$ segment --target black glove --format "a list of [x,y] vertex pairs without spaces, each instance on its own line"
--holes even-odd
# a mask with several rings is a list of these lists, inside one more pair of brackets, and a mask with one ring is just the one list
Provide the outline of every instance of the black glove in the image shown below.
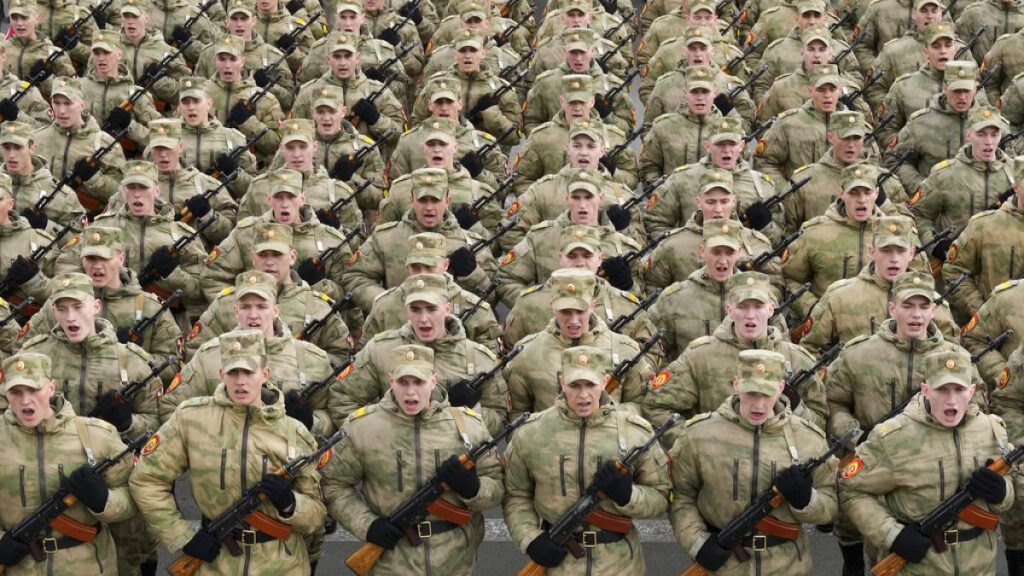
[[490,93],[486,93],[478,99],[472,108],[470,115],[473,116],[479,116],[480,113],[485,110],[498,105],[499,101]]
[[632,218],[632,214],[627,210],[617,204],[613,204],[607,209],[606,213],[609,219],[612,223],[616,231],[621,231],[625,229],[630,225]]
[[120,432],[125,432],[130,427],[133,413],[131,404],[125,402],[123,403],[118,400],[114,391],[109,391],[99,398],[95,406],[94,413],[97,417],[111,424]]
[[39,76],[41,82],[53,74],[52,70],[46,63],[44,59],[38,59],[30,69],[28,77],[30,80]]
[[730,550],[720,546],[714,537],[709,537],[698,552],[695,562],[707,570],[712,572],[716,571],[723,566],[732,554]]
[[890,550],[911,563],[919,563],[924,559],[929,549],[932,545],[931,539],[925,536],[913,525],[906,525],[901,531],[894,540]]
[[341,221],[337,215],[322,208],[315,211],[319,221],[323,224],[339,230],[341,229]]
[[300,0],[290,0],[286,5],[286,9],[292,14],[296,13],[304,8],[304,3]]
[[630,290],[633,285],[633,281],[631,271],[628,264],[623,256],[615,256],[606,259],[602,262],[601,267],[608,282],[613,286],[621,290]]
[[372,522],[368,529],[366,538],[367,542],[377,545],[387,550],[393,550],[397,543],[404,535],[403,531],[385,518],[379,517]]
[[250,109],[246,100],[240,100],[230,109],[227,119],[227,125],[230,127],[237,127],[242,125],[249,119],[254,116],[255,108]]
[[629,501],[632,493],[633,485],[631,472],[627,471],[624,475],[618,468],[615,462],[610,460],[604,462],[600,468],[595,472],[593,482],[607,497],[620,506],[625,506]]
[[30,207],[22,211],[21,215],[25,217],[33,228],[39,230],[45,230],[49,221],[44,212],[35,210],[34,208]]
[[383,82],[386,77],[383,72],[379,67],[375,66],[370,66],[363,70],[363,73],[366,77],[376,81]]
[[259,491],[266,495],[277,511],[282,515],[287,516],[294,512],[296,502],[295,495],[290,482],[283,477],[276,474],[265,474],[262,478],[259,484]]
[[10,531],[4,533],[0,540],[0,565],[11,567],[19,563],[30,551],[27,545],[12,537]]
[[109,495],[109,489],[101,475],[97,473],[88,465],[82,465],[73,471],[67,480],[68,489],[84,504],[92,511],[100,514],[106,507]]
[[450,406],[459,407],[472,407],[477,404],[481,396],[482,391],[472,389],[468,380],[462,379],[452,386],[448,391],[448,398]]
[[548,568],[554,568],[560,565],[567,553],[566,548],[554,542],[551,538],[549,533],[545,530],[528,545],[526,552],[532,561],[541,566]]
[[610,14],[614,14],[618,11],[618,7],[616,3],[615,0],[599,0],[606,13]]
[[613,103],[606,98],[604,94],[596,94],[594,102],[594,108],[599,114],[602,119],[607,118],[613,111]]
[[272,80],[271,76],[268,70],[264,68],[259,68],[254,71],[253,76],[254,81],[260,88],[264,88],[270,84]]
[[133,339],[133,334],[129,325],[121,328],[116,331],[117,340],[121,343],[124,344],[131,342],[138,345],[142,344],[142,339],[141,335],[136,335]]
[[461,166],[463,166],[470,173],[471,177],[476,178],[484,169],[484,165],[483,161],[475,151],[471,150],[461,157],[459,161]]
[[461,204],[452,211],[462,229],[469,230],[472,226],[480,221],[479,216],[473,213],[471,206],[467,204]]
[[171,39],[171,44],[179,49],[192,40],[193,35],[190,29],[186,28],[182,25],[178,25],[172,30]]
[[615,160],[604,154],[599,160],[599,164],[602,166],[608,171],[609,175],[614,175],[617,168]]
[[305,426],[307,430],[311,430],[314,422],[313,412],[313,408],[301,399],[297,390],[292,390],[285,394],[285,405],[286,415],[299,421]]
[[322,264],[318,266],[314,262],[313,258],[306,258],[298,267],[297,272],[300,278],[312,286],[326,278],[326,274]]
[[239,169],[239,165],[236,160],[227,154],[221,154],[215,159],[214,168],[222,177],[232,174]]
[[99,162],[89,162],[87,158],[81,158],[73,164],[72,174],[73,178],[81,182],[85,182],[89,180],[100,171],[100,167]]
[[145,66],[140,82],[146,86],[150,86],[157,81],[158,75],[161,75],[161,66],[157,63],[153,62]]
[[120,107],[115,107],[109,112],[104,124],[110,128],[110,132],[115,134],[127,128],[130,124],[132,120],[132,113]]
[[292,47],[296,45],[296,40],[289,34],[284,34],[275,42],[275,46],[283,52],[287,52]]
[[162,278],[166,279],[180,264],[180,255],[176,255],[172,254],[169,246],[162,246],[152,253],[146,268],[155,270]]
[[380,113],[374,102],[366,98],[362,98],[354,104],[352,108],[353,113],[371,125],[375,124],[380,118]]
[[201,219],[210,213],[212,209],[209,200],[201,194],[197,194],[186,200],[185,205],[194,219]]
[[452,455],[446,461],[442,463],[438,472],[441,479],[457,494],[461,497],[469,500],[478,494],[480,487],[480,481],[475,466],[467,469],[461,463],[458,456]]
[[791,410],[795,411],[800,404],[802,400],[797,389],[791,386],[788,386],[783,388],[783,393],[789,401]]
[[794,465],[784,470],[775,478],[775,485],[793,509],[804,509],[810,503],[813,486],[810,475],[802,473],[798,466]]
[[933,247],[931,253],[933,257],[941,262],[945,262],[947,258],[947,253],[952,245],[953,241],[949,239],[945,239],[936,243]]
[[722,116],[728,115],[734,108],[734,106],[727,94],[718,94],[714,99],[714,105],[720,112]]
[[992,504],[996,504],[1000,503],[1005,499],[1007,490],[1004,478],[986,466],[993,461],[989,460],[984,467],[980,468],[973,473],[967,484],[967,488],[971,495],[977,498],[981,498]]
[[80,39],[80,34],[74,29],[69,26],[61,28],[53,39],[52,43],[59,48],[70,50],[74,48],[78,43]]
[[389,27],[383,30],[380,34],[379,39],[383,40],[396,47],[401,44],[401,38],[398,32],[393,29]]
[[1004,203],[1014,196],[1016,191],[1011,187],[999,195],[997,201],[987,208],[992,209],[997,209]]
[[511,39],[503,33],[499,33],[495,34],[491,37],[495,45],[499,47],[504,46]]
[[763,202],[757,201],[746,207],[745,216],[749,222],[751,227],[756,230],[760,230],[772,223],[772,216],[770,211]]
[[449,270],[455,277],[464,277],[470,275],[477,267],[476,257],[468,247],[462,246],[454,251],[448,256],[449,260]]
[[423,19],[422,13],[418,6],[411,2],[407,2],[401,6],[397,12],[399,16],[410,19],[418,26],[422,23]]
[[348,182],[363,164],[363,160],[355,158],[354,155],[346,154],[342,154],[335,162],[329,174],[332,178]]
[[0,120],[5,121],[12,121],[17,120],[20,111],[19,110],[16,103],[13,102],[10,97],[0,100]]
[[93,13],[93,18],[96,24],[97,28],[102,30],[106,28],[107,20],[105,15],[102,10]]
[[183,546],[182,551],[184,554],[211,564],[216,558],[220,550],[221,544],[214,536],[202,528],[194,535],[190,541]]
[[7,284],[11,287],[17,287],[27,282],[39,272],[38,264],[29,258],[23,255],[18,255],[11,265],[6,278]]

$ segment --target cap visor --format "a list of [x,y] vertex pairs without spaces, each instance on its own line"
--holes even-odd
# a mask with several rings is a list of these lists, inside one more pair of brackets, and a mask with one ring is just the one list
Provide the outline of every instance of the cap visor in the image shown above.
[[94,256],[105,259],[112,259],[114,256],[114,251],[109,247],[100,245],[98,246],[87,246],[82,249],[81,253],[81,257]]
[[890,246],[897,246],[905,248],[912,248],[913,246],[912,242],[907,238],[903,236],[887,235],[883,236],[880,236],[875,239],[874,244],[877,248],[882,248]]
[[23,376],[16,376],[6,376],[4,383],[4,392],[5,392],[17,386],[26,386],[33,389],[38,390],[43,388],[43,381]]
[[396,380],[403,377],[410,376],[414,377],[422,381],[428,380],[432,372],[432,368],[422,364],[408,363],[410,364],[401,364],[395,367],[391,372],[392,378]]
[[715,144],[726,141],[737,142],[737,143],[743,141],[743,135],[736,133],[729,132],[729,133],[724,132],[722,133],[718,133],[710,137],[709,139],[712,144]]
[[556,297],[552,302],[553,309],[558,310],[572,309],[575,310],[585,310],[589,307],[589,303],[584,298],[562,296],[564,297]]
[[439,306],[443,305],[446,299],[445,296],[437,292],[429,291],[418,291],[407,294],[404,300],[404,304],[408,305],[414,302],[425,302]]
[[581,380],[591,382],[599,385],[604,381],[603,373],[593,370],[582,368],[573,367],[564,371],[563,376],[565,382],[569,383]]
[[56,292],[52,294],[50,301],[56,304],[60,299],[67,298],[82,302],[86,301],[94,296],[81,290],[68,289]]
[[759,393],[768,396],[774,396],[778,391],[778,383],[768,379],[760,378],[744,378],[739,381],[738,390],[741,393]]
[[272,251],[282,254],[290,254],[291,249],[287,244],[279,242],[264,242],[256,244],[254,248],[255,252]]
[[957,80],[953,82],[949,83],[948,87],[950,91],[961,90],[973,90],[976,86],[976,79],[970,79],[968,80]]
[[270,302],[276,302],[276,296],[270,293],[265,289],[263,287],[251,285],[247,285],[237,289],[235,293],[238,300],[247,295],[254,294]]
[[225,372],[229,372],[236,369],[242,369],[254,373],[260,370],[260,357],[256,356],[238,356],[236,357],[232,357],[222,363],[222,370]]
[[728,237],[722,236],[715,236],[708,239],[704,242],[706,248],[710,249],[717,247],[727,247],[737,251],[741,248],[740,243]]
[[441,264],[443,259],[439,256],[432,256],[424,254],[420,254],[418,255],[407,255],[405,262],[406,266],[414,264],[419,264],[431,267],[435,267]]
[[747,289],[738,291],[734,295],[730,295],[731,300],[736,303],[740,303],[749,300],[754,300],[769,304],[773,304],[774,300],[771,295],[763,291],[755,289]]
[[935,301],[935,295],[934,291],[926,288],[908,288],[899,291],[894,294],[895,298],[900,301],[905,301],[913,297],[918,296],[922,297],[929,301]]
[[573,251],[574,249],[581,248],[592,254],[596,253],[599,250],[592,245],[588,243],[579,241],[573,241],[564,246],[561,250],[565,255]]

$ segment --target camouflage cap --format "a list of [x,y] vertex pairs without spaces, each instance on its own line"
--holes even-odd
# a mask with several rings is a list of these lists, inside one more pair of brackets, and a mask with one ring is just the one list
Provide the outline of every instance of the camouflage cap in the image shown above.
[[294,118],[283,121],[281,129],[281,147],[293,141],[300,141],[308,144],[314,142],[316,138],[316,127],[313,120],[300,118]]
[[92,281],[87,275],[78,272],[60,274],[54,277],[51,282],[54,290],[49,300],[55,305],[60,300],[64,298],[70,298],[78,301],[85,302],[91,300],[94,296],[94,291]]
[[931,44],[938,39],[947,38],[956,41],[956,35],[955,28],[951,22],[944,20],[940,20],[926,25],[921,35],[923,41],[926,46]]
[[207,79],[200,77],[187,77],[179,80],[179,100],[183,100],[187,98],[203,99],[209,97],[206,85]]
[[93,33],[91,44],[91,51],[101,50],[110,53],[119,47],[119,34],[113,30],[98,30]]
[[93,256],[108,260],[114,258],[117,252],[123,252],[122,229],[115,227],[107,227],[94,225],[85,229],[82,234],[82,242],[81,257],[86,257]]
[[257,270],[251,270],[240,273],[236,276],[235,287],[236,302],[241,300],[244,296],[252,294],[272,303],[276,302],[277,298],[277,283],[276,278],[268,273]]
[[141,16],[150,9],[149,3],[144,0],[124,0],[119,11],[122,15],[129,14],[136,16]]
[[286,192],[296,196],[301,195],[303,188],[303,178],[300,172],[290,169],[283,168],[272,170],[269,175],[269,181],[271,196],[275,196],[280,193]]
[[698,43],[708,46],[712,46],[715,36],[714,32],[709,27],[699,26],[691,26],[686,29],[684,40],[684,46],[690,46],[691,44]]
[[174,149],[181,143],[182,133],[182,120],[179,118],[160,118],[149,121],[150,135],[150,140],[147,149],[150,150],[157,147],[162,147]]
[[564,13],[568,13],[569,11],[576,10],[584,13],[585,14],[593,12],[593,5],[591,0],[564,0],[561,4],[561,9]]
[[599,121],[593,120],[579,120],[571,123],[569,133],[569,139],[571,140],[579,136],[585,136],[597,142],[603,142],[602,133],[602,125]]
[[344,104],[344,94],[342,89],[333,85],[325,84],[320,90],[314,102],[314,109],[320,108],[325,106],[335,111],[341,109]]
[[571,102],[588,101],[593,97],[594,93],[591,76],[584,74],[568,74],[561,77],[560,84],[562,96],[566,102]]
[[714,119],[714,123],[709,130],[709,140],[713,145],[724,141],[728,141],[736,143],[743,142],[745,136],[742,123],[742,118],[735,116],[725,116]]
[[801,42],[805,47],[815,41],[820,41],[827,47],[831,46],[832,39],[832,35],[828,28],[817,26],[818,27],[809,28],[803,31],[801,35]]
[[77,78],[73,78],[65,76],[60,76],[53,80],[51,92],[51,98],[58,95],[61,95],[73,101],[84,100],[80,84]]
[[704,65],[688,67],[685,72],[685,84],[687,92],[702,88],[711,91],[715,90],[715,84],[714,80],[716,75],[714,70],[710,66]]
[[826,6],[824,0],[800,0],[797,4],[797,13],[801,15],[808,12],[816,12],[823,15],[826,14]]
[[132,184],[139,184],[148,187],[152,187],[158,184],[158,173],[156,165],[152,162],[144,160],[134,160],[126,162],[123,166],[121,185],[126,186]]
[[401,286],[404,293],[404,305],[408,306],[415,302],[424,302],[440,306],[449,301],[447,280],[443,274],[416,274],[408,277],[403,281]]
[[463,29],[458,33],[454,43],[456,51],[460,51],[466,48],[471,48],[478,51],[484,50],[484,40],[483,36],[474,30],[470,29]]
[[360,14],[364,12],[363,11],[361,3],[357,2],[351,2],[347,0],[344,0],[338,3],[335,10],[336,14],[340,14],[344,12],[352,12],[356,14]]
[[912,218],[900,215],[882,216],[872,220],[872,245],[879,249],[889,246],[899,246],[910,249],[914,248],[913,238],[915,230],[914,222]]
[[704,221],[703,228],[703,245],[708,249],[720,246],[724,246],[738,251],[742,246],[742,240],[741,236],[742,224],[738,221],[726,219],[712,219]]
[[428,90],[430,97],[430,101],[434,102],[441,99],[447,99],[454,102],[459,100],[460,81],[456,78],[446,76],[442,76],[431,81]]
[[894,298],[898,301],[905,301],[914,296],[921,296],[930,301],[934,301],[936,297],[934,280],[932,276],[928,273],[916,271],[908,271],[894,278],[892,289],[892,293]]
[[878,167],[873,165],[864,163],[865,164],[855,164],[844,167],[841,173],[840,180],[841,186],[844,193],[859,187],[873,189],[877,187],[877,180],[881,171]]
[[729,194],[733,194],[733,174],[727,170],[716,168],[712,168],[706,170],[701,173],[698,179],[698,195],[702,195],[714,189],[720,189]]
[[244,48],[245,40],[228,34],[219,37],[214,43],[214,55],[224,54],[228,54],[238,58],[242,57],[244,53]]
[[241,369],[254,373],[259,371],[266,363],[266,347],[263,333],[258,330],[235,330],[222,334],[219,338],[221,366],[224,373],[237,369]]
[[449,118],[429,118],[425,124],[426,134],[422,142],[426,143],[435,140],[439,140],[447,144],[452,144],[457,142],[457,133],[460,127],[459,123]]
[[607,351],[591,346],[577,346],[564,349],[561,355],[561,373],[566,384],[582,380],[599,385],[603,384],[605,374],[611,367],[611,358]]
[[592,271],[582,268],[564,268],[553,271],[549,279],[554,295],[551,306],[554,311],[569,309],[578,310],[586,310],[594,300],[596,287],[596,276]]
[[570,28],[562,31],[560,37],[564,51],[590,51],[596,44],[598,39],[595,31],[588,28]]
[[237,13],[244,13],[251,17],[255,15],[255,9],[252,3],[248,0],[230,0],[226,8],[226,15],[229,17]]
[[19,15],[27,17],[37,14],[38,7],[36,0],[13,0],[10,5],[9,14],[12,15]]
[[811,86],[817,88],[823,85],[828,84],[838,87],[843,86],[843,81],[839,72],[838,66],[834,64],[820,64],[811,70],[808,74]]
[[943,76],[944,81],[949,90],[953,91],[958,90],[972,90],[976,88],[979,70],[976,63],[972,61],[962,60],[954,60],[946,63]]
[[855,136],[864,136],[868,133],[868,128],[866,120],[862,112],[845,110],[832,113],[830,120],[829,127],[839,138],[843,139]]
[[913,4],[914,9],[919,11],[926,6],[930,5],[934,5],[939,7],[939,9],[945,11],[947,7],[944,3],[939,0],[915,0]]
[[575,191],[580,190],[584,190],[595,196],[600,195],[600,185],[602,177],[598,171],[586,169],[581,169],[571,173],[567,186],[567,194],[571,195]]
[[418,200],[424,197],[432,197],[442,201],[449,195],[448,183],[448,179],[446,170],[438,168],[421,168],[411,172],[411,181],[413,192],[413,198]]
[[441,234],[430,232],[425,232],[410,236],[408,240],[408,252],[405,261],[407,267],[413,264],[422,264],[433,268],[440,265],[447,257],[446,244],[446,238]]
[[925,380],[929,387],[934,389],[950,383],[966,388],[972,386],[972,365],[970,353],[965,348],[957,347],[928,355],[925,359],[926,372]]
[[989,105],[984,105],[973,108],[969,111],[968,118],[968,129],[972,131],[977,132],[989,127],[995,127],[1002,131],[1008,131],[1009,127],[1005,119],[1001,114],[999,109]]
[[46,382],[51,379],[51,360],[49,356],[39,353],[28,352],[16,354],[3,360],[0,364],[0,376],[2,376],[5,392],[17,386],[25,386],[37,390],[42,389]]
[[474,18],[481,20],[487,20],[487,10],[486,6],[482,0],[464,0],[458,4],[458,12],[462,21],[468,21]]
[[276,222],[259,222],[254,226],[255,242],[253,250],[255,254],[265,251],[272,251],[281,254],[290,254],[293,246],[293,230],[290,226]]
[[780,353],[768,350],[753,349],[740,351],[738,358],[738,393],[756,393],[768,396],[776,396],[780,391],[780,385],[786,377],[786,358]]
[[689,4],[688,11],[689,14],[694,14],[702,10],[706,10],[715,15],[717,7],[717,3],[713,0],[691,0]]
[[354,54],[358,52],[359,36],[349,33],[343,33],[335,36],[332,44],[331,45],[330,52],[346,51]]
[[12,144],[23,147],[29,146],[33,139],[32,134],[33,130],[31,126],[25,123],[17,121],[5,121],[0,126],[0,144]]
[[594,226],[574,225],[569,225],[561,227],[560,246],[560,252],[563,254],[568,254],[577,248],[581,248],[592,254],[599,252],[601,248],[600,228]]
[[768,304],[774,304],[775,300],[772,295],[772,288],[770,278],[765,274],[758,272],[743,272],[732,275],[726,282],[727,296],[729,303],[736,304],[753,299]]
[[0,172],[0,195],[6,194],[7,195],[13,195],[13,183],[12,179],[10,175],[4,172]]
[[434,373],[434,349],[421,345],[407,344],[394,347],[390,373],[394,380],[410,376],[426,382]]

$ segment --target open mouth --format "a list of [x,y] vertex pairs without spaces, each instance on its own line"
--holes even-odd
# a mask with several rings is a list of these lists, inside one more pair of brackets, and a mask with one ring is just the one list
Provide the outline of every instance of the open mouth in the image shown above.
[[288,210],[281,210],[278,215],[281,222],[290,220],[292,213]]
[[403,405],[407,411],[411,412],[412,411],[419,407],[419,401],[412,399],[407,399],[403,401]]
[[106,279],[106,274],[102,271],[95,271],[90,274],[90,278],[96,283],[100,283]]
[[955,419],[959,412],[959,410],[955,409],[944,409],[943,414],[946,418],[951,420]]
[[23,408],[19,411],[26,419],[30,419],[34,416],[36,412],[34,408]]
[[246,328],[250,329],[259,330],[263,329],[263,322],[258,320],[251,320],[246,323]]
[[417,332],[421,338],[431,338],[434,334],[434,330],[433,326],[417,326]]
[[731,164],[734,159],[735,158],[731,155],[724,155],[720,157],[720,162],[724,165],[731,165]]
[[860,218],[866,218],[869,214],[869,210],[867,206],[856,206],[854,210],[855,215]]
[[77,337],[81,332],[81,327],[76,325],[68,325],[65,329],[70,337]]
[[888,276],[894,278],[899,275],[903,273],[903,271],[900,267],[896,266],[890,266],[885,269]]
[[766,418],[766,412],[760,411],[750,411],[750,419],[753,420],[758,421]]
[[443,163],[444,159],[443,155],[439,154],[433,154],[431,155],[430,155],[429,159],[432,164],[439,165]]
[[908,329],[913,332],[919,332],[923,328],[924,324],[919,321],[909,321],[907,324]]

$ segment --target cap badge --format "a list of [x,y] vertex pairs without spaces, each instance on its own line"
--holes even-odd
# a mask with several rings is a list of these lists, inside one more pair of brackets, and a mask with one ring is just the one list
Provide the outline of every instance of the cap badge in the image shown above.
[[422,250],[424,247],[423,243],[421,242],[416,242],[414,248],[417,250]]
[[755,282],[754,278],[751,277],[746,279],[746,285],[751,287],[754,286]]
[[24,362],[19,360],[16,364],[15,369],[20,372],[25,370],[25,366]]
[[70,280],[68,279],[64,279],[62,282],[62,287],[67,288],[70,284]]
[[411,361],[415,360],[415,353],[412,351],[407,351],[405,355],[405,357],[407,361]]
[[570,283],[566,285],[566,292],[569,294],[574,294],[576,290],[576,288],[574,284]]
[[425,287],[425,284],[423,280],[421,279],[420,279],[415,282],[416,287],[421,289]]
[[895,224],[890,224],[889,229],[890,232],[892,233],[896,233],[898,230],[898,226]]
[[946,369],[951,369],[955,368],[955,364],[954,360],[950,359],[946,361],[945,365]]
[[582,366],[585,366],[588,362],[588,356],[584,354],[581,354],[577,359],[577,363]]
[[102,239],[99,233],[94,232],[91,236],[91,240],[94,242],[98,242]]
[[755,368],[755,370],[758,375],[762,375],[765,373],[766,369],[765,365],[761,363],[759,363]]
[[723,225],[721,228],[721,233],[724,234],[728,234],[730,231],[730,227],[727,225]]
[[233,342],[232,349],[234,351],[240,351],[241,349],[241,343],[237,342],[235,342],[234,344]]
[[918,285],[921,283],[921,279],[919,277],[915,277],[911,280],[914,285]]

